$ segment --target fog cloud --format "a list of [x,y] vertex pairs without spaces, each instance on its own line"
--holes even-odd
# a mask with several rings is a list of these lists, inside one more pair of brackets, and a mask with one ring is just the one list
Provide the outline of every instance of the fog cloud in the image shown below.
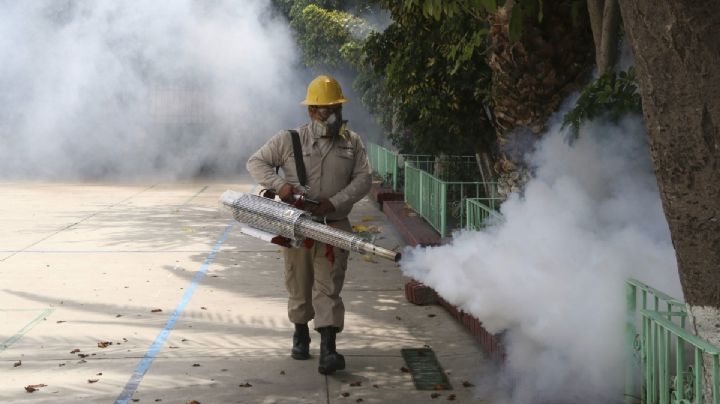
[[0,1],[0,178],[68,178],[72,179],[165,177],[182,179],[199,173],[234,174],[241,170],[248,155],[278,130],[292,127],[308,119],[300,102],[311,73],[297,68],[298,53],[287,23],[271,12],[268,1],[183,0],[169,1],[60,0]]
[[463,232],[456,235],[451,244],[441,247],[412,250],[403,261],[404,272],[436,289],[446,299],[473,314],[492,332],[503,332],[508,355],[500,382],[479,393],[486,398],[501,385],[507,387],[506,397],[495,397],[494,402],[622,402],[624,359],[623,336],[625,317],[624,280],[633,276],[681,299],[674,251],[658,193],[641,118],[628,118],[618,125],[595,123],[582,127],[579,139],[570,146],[566,134],[554,125],[528,158],[535,175],[521,195],[512,195],[502,206],[504,221],[481,232]]

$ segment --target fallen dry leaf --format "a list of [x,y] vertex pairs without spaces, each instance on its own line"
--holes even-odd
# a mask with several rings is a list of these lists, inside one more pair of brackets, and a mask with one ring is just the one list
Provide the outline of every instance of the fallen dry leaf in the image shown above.
[[376,262],[373,257],[373,256],[369,254],[366,254],[362,256],[363,260],[367,262],[375,263]]
[[436,384],[434,387],[435,390],[445,390],[446,388],[446,386],[442,384]]
[[99,379],[88,379],[87,382],[93,384],[91,383],[95,383],[99,381]]
[[201,310],[207,310],[207,308],[203,306],[202,308],[201,306]]
[[240,383],[239,387],[252,387],[252,385],[251,384],[246,382],[247,383],[241,384]]
[[61,363],[57,365],[60,367],[62,367],[66,365],[65,363]]
[[69,352],[72,354],[74,354],[80,352],[80,349],[73,349],[73,350]]
[[401,320],[403,319],[399,316],[395,316],[395,319],[397,320]]
[[436,314],[428,314],[427,316],[431,318],[436,317]]
[[375,384],[371,385],[375,388],[379,388],[379,385]]
[[355,401],[358,402],[362,402],[365,401],[361,398],[359,398]]
[[353,225],[352,229],[354,233],[371,233],[375,234],[380,233],[382,232],[382,228],[377,226]]
[[98,348],[105,348],[112,344],[112,342],[106,341],[99,341],[97,344]]
[[195,367],[199,367],[202,366],[198,363],[196,363],[191,366]]
[[347,397],[351,394],[347,392],[343,392],[342,394],[341,392],[341,396],[346,397]]
[[18,367],[22,365],[22,364],[21,360],[19,360],[13,364],[13,367]]
[[462,383],[463,387],[474,387],[474,384],[473,384],[468,381],[463,381]]
[[350,383],[350,386],[357,387],[357,386],[361,386],[362,384],[362,382],[361,381],[358,381]]
[[160,312],[162,312],[162,309],[152,309],[151,312],[155,313]]
[[405,368],[404,366],[400,368],[400,371],[406,373],[410,372],[410,371],[406,366]]
[[187,404],[201,404],[200,402],[196,400],[192,400],[192,401],[187,402]]
[[452,394],[448,396],[447,400],[450,401],[454,401],[456,399],[456,395],[454,394]]
[[66,322],[65,320],[60,320],[55,322],[58,323],[58,324]]
[[353,225],[352,227],[352,231],[355,233],[359,233],[368,232],[369,229],[368,226],[362,225]]
[[100,376],[104,373],[100,372],[96,374],[96,375]]
[[433,399],[437,398],[441,396],[441,394],[437,393],[433,393],[430,395],[432,399]]
[[33,385],[29,385],[25,387],[26,392],[31,393],[38,390],[40,388],[48,386],[45,384],[35,384]]
[[285,375],[287,373],[283,370],[281,370],[280,373],[281,375]]
[[81,358],[85,358],[91,355],[80,353],[76,355],[79,355],[77,356]]
[[117,318],[122,317],[122,315],[121,314],[117,314],[116,317]]

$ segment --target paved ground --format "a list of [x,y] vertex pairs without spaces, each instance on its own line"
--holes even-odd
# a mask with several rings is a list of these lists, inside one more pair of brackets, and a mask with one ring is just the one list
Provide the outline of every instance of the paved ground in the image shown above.
[[[313,332],[312,361],[294,361],[288,356],[292,329],[287,317],[279,247],[244,236],[218,213],[218,196],[226,189],[249,191],[254,188],[247,179],[244,184],[192,183],[130,184],[0,183],[0,402],[107,403],[116,401],[185,403],[195,400],[201,403],[398,403],[445,402],[454,394],[456,402],[479,402],[472,388],[462,386],[464,381],[476,382],[482,375],[483,355],[471,336],[439,307],[418,307],[405,302],[402,288],[404,281],[397,265],[377,259],[373,263],[354,253],[343,294],[347,309],[346,329],[338,338],[338,350],[347,357],[348,369],[328,377],[317,374],[319,335]],[[400,370],[405,365],[399,349],[432,345],[454,388],[433,399],[429,391],[416,391],[411,375]],[[353,212],[352,221],[382,228],[377,244],[391,249],[403,243],[382,214],[369,200],[362,200]],[[46,384],[29,394],[24,386]],[[103,341],[113,343],[104,348],[97,347]]]

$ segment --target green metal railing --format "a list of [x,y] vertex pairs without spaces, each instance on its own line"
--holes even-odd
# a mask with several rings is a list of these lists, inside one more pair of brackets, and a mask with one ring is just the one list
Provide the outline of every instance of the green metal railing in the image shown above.
[[[720,349],[694,335],[686,329],[687,311],[684,303],[634,279],[626,281],[626,294],[628,318],[626,326],[626,340],[628,364],[625,393],[626,402],[661,403],[708,403],[720,404]],[[710,365],[711,397],[703,397],[703,386],[705,375],[703,362],[705,358]],[[636,332],[638,319],[641,324],[641,332]],[[638,311],[638,300],[641,307]]]
[[466,198],[465,217],[465,221],[463,228],[470,230],[479,230],[486,226],[489,220],[502,220],[502,216],[497,210],[501,202],[501,198]]
[[474,156],[458,156],[446,157],[440,160],[428,156],[424,158],[418,158],[413,161],[405,161],[404,168],[404,188],[405,202],[426,220],[444,239],[452,229],[462,226],[465,219],[466,198],[487,198],[495,196],[486,194],[486,189],[491,188],[493,195],[496,183],[486,183],[470,180],[481,177],[477,171],[477,164]]
[[368,157],[374,174],[386,184],[392,187],[392,191],[401,191],[404,184],[404,165],[405,161],[415,162],[420,161],[432,160],[433,156],[425,155],[399,154],[374,143],[368,142],[367,147]]
[[374,173],[387,184],[391,185],[395,192],[398,188],[398,155],[383,147],[373,143],[368,143],[368,155],[370,163]]

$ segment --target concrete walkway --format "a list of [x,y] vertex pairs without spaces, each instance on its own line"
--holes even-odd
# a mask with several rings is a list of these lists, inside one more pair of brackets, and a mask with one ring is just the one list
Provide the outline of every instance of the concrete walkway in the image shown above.
[[[485,359],[474,339],[440,307],[418,307],[406,302],[402,291],[404,280],[396,264],[353,254],[343,295],[347,310],[346,330],[338,336],[338,350],[346,356],[348,369],[327,377],[317,373],[319,334],[312,332],[311,361],[295,361],[289,357],[292,329],[287,317],[279,247],[244,236],[218,213],[218,196],[226,189],[249,191],[254,187],[246,178],[244,183],[226,184],[211,183],[107,184],[0,183],[0,402],[65,403],[157,402],[178,403],[366,403],[481,402],[463,382],[478,383]],[[431,345],[448,374],[453,391],[416,391],[411,375],[400,370],[405,366],[400,349]],[[391,249],[403,243],[375,205],[366,199],[357,205],[351,218],[354,223],[382,228],[377,243]],[[24,387],[45,384],[30,394]]]

